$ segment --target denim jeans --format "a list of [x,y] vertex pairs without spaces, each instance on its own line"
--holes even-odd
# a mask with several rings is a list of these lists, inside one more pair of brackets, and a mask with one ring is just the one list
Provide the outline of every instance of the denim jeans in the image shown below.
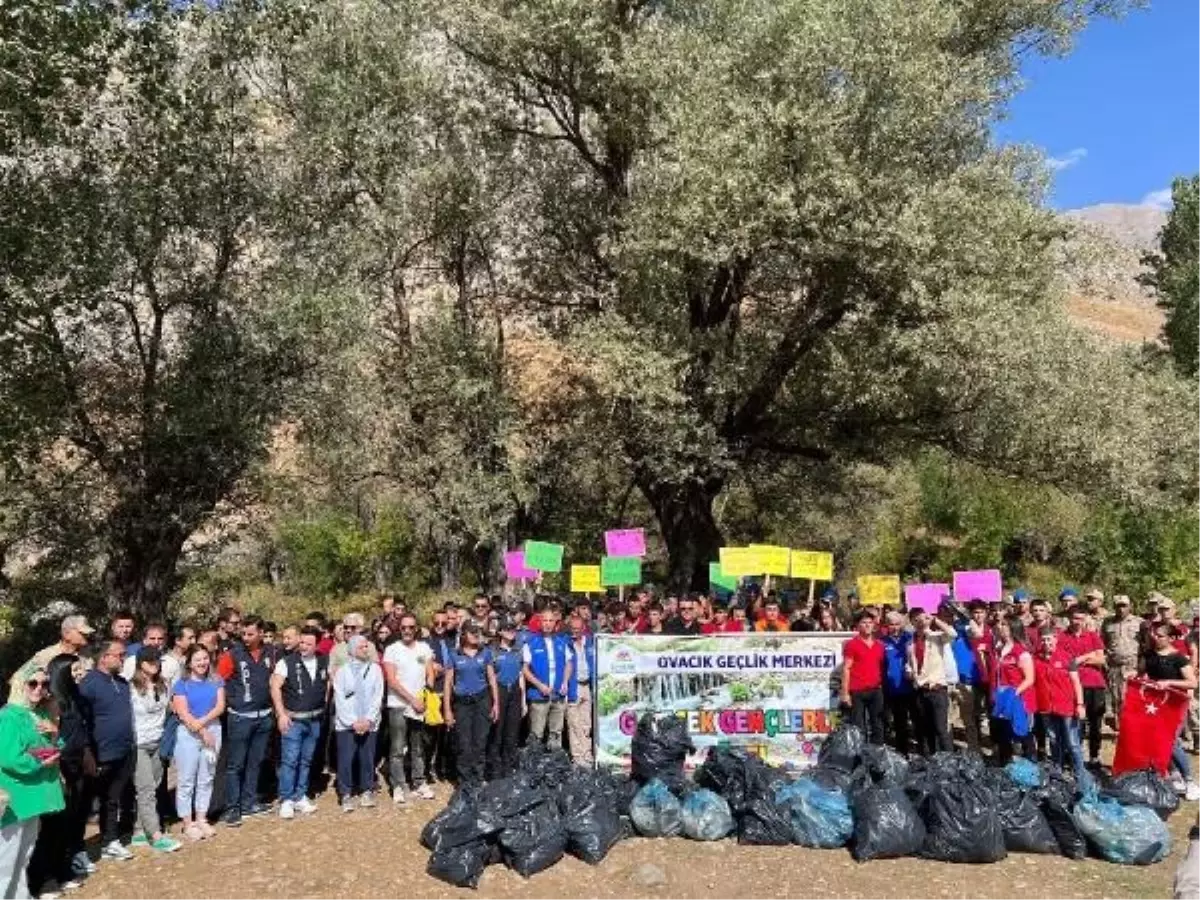
[[[205,753],[202,741],[181,725],[177,736],[173,760],[175,764],[177,781],[176,792],[176,812],[182,821],[205,820],[211,801],[217,765],[216,759],[210,760]],[[220,724],[214,721],[205,729],[214,740],[213,757],[220,751],[222,739]]]
[[1061,768],[1069,753],[1073,770],[1077,777],[1084,771],[1084,759],[1081,741],[1079,722],[1076,718],[1052,714],[1042,714],[1046,730],[1051,741],[1051,751],[1053,763]]
[[255,718],[239,716],[231,712],[228,718],[227,736],[228,748],[228,759],[226,771],[226,808],[249,809],[257,800],[257,786],[271,733],[275,726],[273,714]]
[[311,719],[292,719],[289,729],[281,735],[280,750],[281,757],[278,769],[279,796],[281,801],[299,801],[305,797],[308,789],[310,769],[321,731],[321,720],[319,716]]
[[336,730],[337,754],[337,792],[340,800],[344,800],[351,796],[375,790],[374,760],[377,732],[371,731],[361,734],[348,730]]

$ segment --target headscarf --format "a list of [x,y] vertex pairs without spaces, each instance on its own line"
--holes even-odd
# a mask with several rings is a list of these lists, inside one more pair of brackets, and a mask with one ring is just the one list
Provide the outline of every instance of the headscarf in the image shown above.
[[367,638],[360,633],[352,636],[347,643],[347,648],[349,657],[348,666],[354,685],[355,719],[371,719],[367,695],[366,676],[372,663],[368,660],[361,660],[357,658],[356,653],[360,646],[369,642]]
[[[49,677],[45,666],[38,666],[22,673],[20,694],[15,700],[15,704],[34,711],[35,707],[31,706],[27,693],[26,682],[33,679],[37,676],[41,676],[48,681]],[[43,698],[40,709],[45,712],[50,709],[53,697],[48,687],[43,692]]]

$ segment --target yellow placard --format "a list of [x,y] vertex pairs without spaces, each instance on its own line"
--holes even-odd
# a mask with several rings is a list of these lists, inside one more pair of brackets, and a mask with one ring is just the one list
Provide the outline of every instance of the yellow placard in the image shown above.
[[580,593],[603,593],[604,589],[601,584],[601,567],[589,565],[571,565],[570,570],[570,591]]
[[819,581],[831,582],[833,578],[833,554],[828,552],[800,550],[792,549],[791,554],[791,577]]
[[888,605],[898,606],[900,602],[900,580],[898,575],[869,575],[858,577],[857,582],[858,601],[860,606]]
[[791,552],[789,548],[780,546],[751,544],[748,549],[758,554],[762,570],[761,574],[781,576],[787,577],[790,572],[790,558]]
[[724,575],[734,577],[756,576],[765,574],[763,568],[763,564],[759,553],[749,547],[722,547],[719,552],[719,558],[721,571]]

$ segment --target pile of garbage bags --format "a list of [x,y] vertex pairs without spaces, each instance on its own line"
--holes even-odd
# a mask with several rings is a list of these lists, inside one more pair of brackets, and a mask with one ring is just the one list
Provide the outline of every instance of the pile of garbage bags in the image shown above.
[[1171,786],[1153,771],[1127,773],[1098,786],[1086,771],[1078,778],[1055,766],[1018,758],[1002,769],[990,766],[975,752],[943,752],[909,761],[889,748],[865,745],[857,728],[843,723],[824,742],[816,766],[798,776],[769,765],[745,750],[714,747],[689,780],[682,769],[691,744],[681,718],[646,716],[640,721],[634,736],[632,778],[573,767],[564,753],[533,747],[522,751],[517,774],[472,790],[460,790],[422,832],[422,844],[432,851],[427,872],[454,885],[475,887],[486,864],[502,862],[526,877],[553,865],[567,853],[596,865],[617,841],[632,835],[714,841],[733,835],[740,844],[795,845],[823,849],[847,848],[858,861],[912,856],[957,863],[991,863],[1011,852],[1050,854],[1079,859],[1091,854],[1115,863],[1144,865],[1162,860],[1171,850],[1165,819],[1179,804]]

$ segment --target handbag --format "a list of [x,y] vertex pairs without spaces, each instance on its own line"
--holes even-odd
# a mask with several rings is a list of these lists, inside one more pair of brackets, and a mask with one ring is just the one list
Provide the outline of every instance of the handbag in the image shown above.
[[166,716],[158,749],[159,758],[166,761],[172,760],[176,743],[178,729],[180,722],[178,717],[173,711],[169,711]]
[[441,705],[442,705],[441,696],[435,691],[426,687],[423,697],[425,705],[424,721],[427,726],[439,726],[444,724]]

